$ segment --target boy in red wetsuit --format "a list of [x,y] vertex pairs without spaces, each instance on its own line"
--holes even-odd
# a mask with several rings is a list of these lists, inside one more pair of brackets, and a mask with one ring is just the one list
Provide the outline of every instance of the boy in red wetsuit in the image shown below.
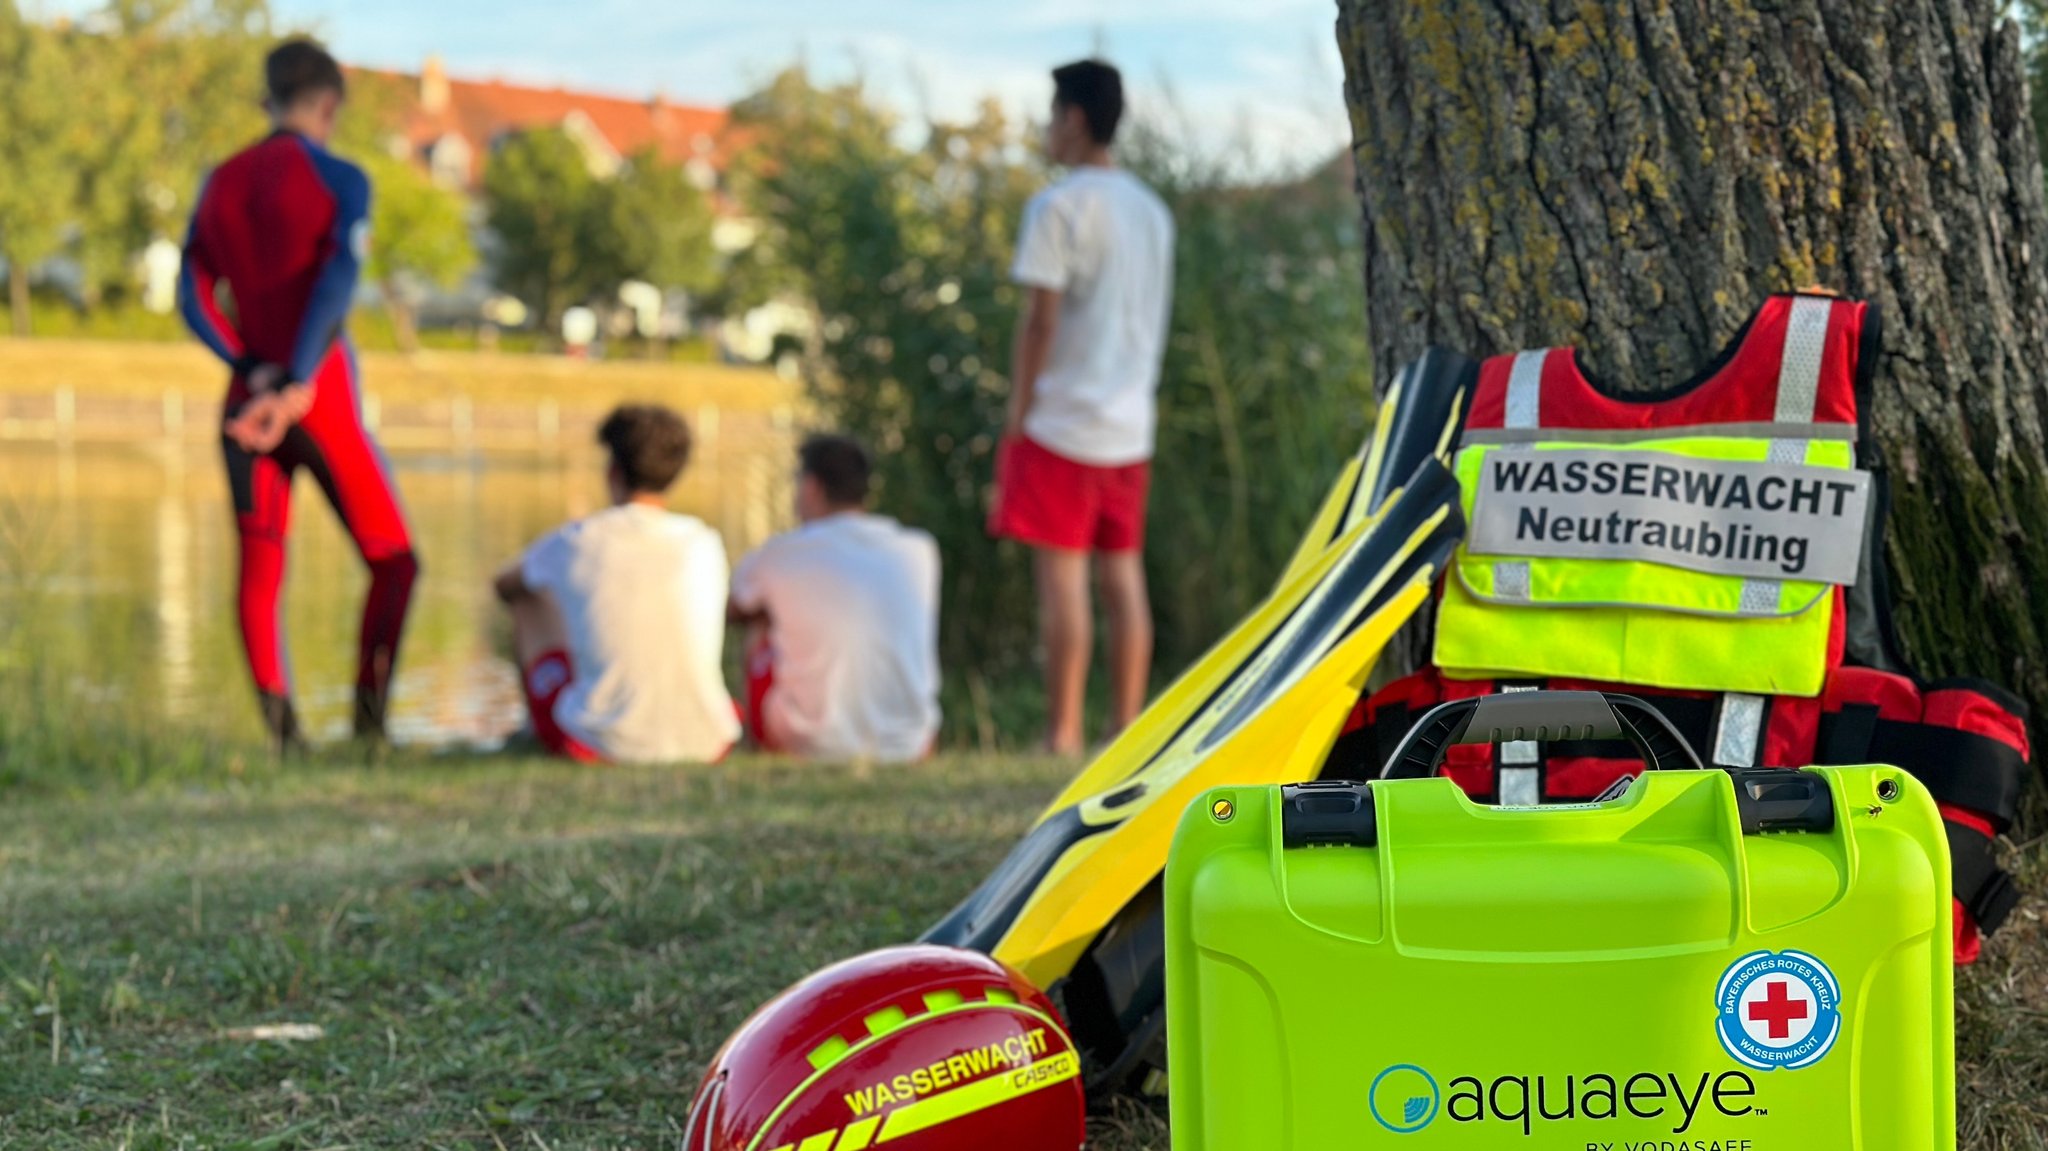
[[[293,479],[302,468],[314,476],[372,573],[361,630],[354,727],[360,737],[383,738],[392,670],[418,564],[386,464],[361,422],[356,360],[343,328],[367,247],[370,187],[363,171],[324,150],[346,92],[343,74],[335,59],[314,42],[293,39],[269,53],[265,67],[272,134],[221,164],[207,180],[191,223],[180,281],[180,309],[195,334],[233,370],[225,404],[223,445],[240,540],[239,614],[245,649],[271,739],[281,749],[300,744],[278,614]],[[232,311],[219,296],[225,286]]]

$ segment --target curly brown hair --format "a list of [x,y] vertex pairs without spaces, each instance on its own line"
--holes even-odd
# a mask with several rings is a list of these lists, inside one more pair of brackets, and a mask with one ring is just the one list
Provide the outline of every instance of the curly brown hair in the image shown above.
[[689,460],[692,444],[691,431],[682,416],[667,407],[649,404],[627,404],[613,410],[598,429],[597,440],[609,450],[612,466],[617,468],[627,488],[634,493],[661,493],[669,489],[682,473]]

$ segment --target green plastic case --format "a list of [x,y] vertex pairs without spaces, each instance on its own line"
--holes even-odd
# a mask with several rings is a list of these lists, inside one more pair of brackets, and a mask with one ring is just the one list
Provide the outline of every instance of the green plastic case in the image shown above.
[[1883,767],[1808,768],[1812,830],[1776,830],[1755,801],[1794,772],[1650,771],[1614,801],[1570,807],[1494,808],[1474,804],[1448,779],[1213,789],[1185,814],[1166,871],[1168,1035],[1174,1151],[1334,1151],[1345,1148],[1532,1148],[1544,1151],[1917,1151],[1955,1147],[1951,908],[1946,840],[1933,798],[1904,771]]

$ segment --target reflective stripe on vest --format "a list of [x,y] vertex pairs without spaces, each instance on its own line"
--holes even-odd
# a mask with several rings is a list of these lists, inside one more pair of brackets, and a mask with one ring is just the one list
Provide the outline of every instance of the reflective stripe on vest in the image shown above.
[[[1828,325],[1832,309],[1831,301],[1802,296],[1792,302],[1781,363],[1775,407],[1775,421],[1782,425],[1807,425],[1813,422]],[[1742,608],[1745,614],[1768,614],[1778,605],[1783,591],[1780,581],[1752,579],[1743,587]],[[1768,458],[1773,462],[1801,463],[1807,458],[1808,444],[1804,439],[1772,438]]]
[[[1737,419],[1684,422],[1644,417],[1644,406],[1601,400],[1632,426],[1573,429],[1572,388],[1591,388],[1567,373],[1570,352],[1547,350],[1518,353],[1493,380],[1496,427],[1472,427],[1463,434],[1455,463],[1473,532],[1445,581],[1433,662],[1455,677],[1547,676],[1763,695],[1817,693],[1838,644],[1836,588],[1854,581],[1869,480],[1855,469],[1853,394],[1855,340],[1836,322],[1858,306],[1802,295],[1766,306],[1778,330],[1755,326],[1729,365],[1700,387],[1746,388]],[[1754,754],[1754,739],[1737,720],[1723,749],[1732,759]],[[1773,374],[1755,344],[1777,341]],[[1692,393],[1647,407],[1684,404]]]
[[[1548,349],[1517,353],[1508,381],[1504,425],[1505,429],[1534,431],[1540,428],[1541,373]],[[1529,595],[1529,563],[1525,560],[1497,560],[1494,565],[1494,593],[1505,600],[1526,601]],[[1526,440],[1503,446],[1503,451],[1530,447],[1534,440]]]

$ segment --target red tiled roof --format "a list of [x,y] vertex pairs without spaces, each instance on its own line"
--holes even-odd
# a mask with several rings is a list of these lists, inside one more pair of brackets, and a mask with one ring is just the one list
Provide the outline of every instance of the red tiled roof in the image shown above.
[[555,88],[543,89],[501,82],[446,79],[448,97],[442,108],[430,112],[423,101],[419,75],[355,68],[360,76],[375,78],[397,94],[404,135],[417,154],[451,133],[462,137],[472,149],[470,184],[475,186],[492,143],[507,132],[559,125],[579,111],[616,152],[628,157],[650,146],[666,161],[678,164],[701,158],[722,172],[730,153],[726,129],[730,117],[725,109],[671,103],[660,98],[638,100]]

